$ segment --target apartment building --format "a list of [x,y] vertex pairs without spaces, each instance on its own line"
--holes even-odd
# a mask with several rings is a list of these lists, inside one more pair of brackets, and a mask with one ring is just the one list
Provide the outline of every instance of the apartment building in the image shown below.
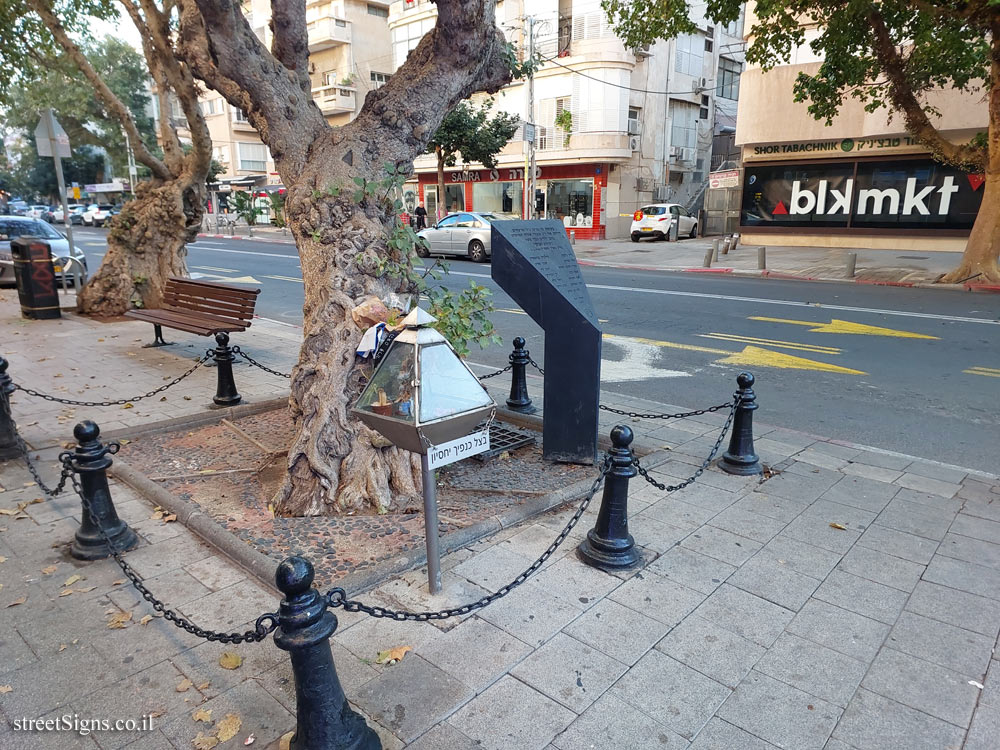
[[[743,56],[742,21],[721,29],[704,19],[704,5],[693,7],[698,32],[636,50],[627,49],[611,28],[598,0],[500,0],[497,4],[497,24],[524,55],[531,43],[546,61],[534,77],[534,102],[529,102],[526,81],[516,81],[495,95],[495,108],[536,124],[535,216],[561,219],[580,238],[625,237],[635,209],[655,200],[678,202],[694,207],[699,205],[710,166],[713,136],[722,128],[734,126]],[[455,210],[499,211],[528,215],[524,127],[499,155],[497,170],[462,163],[446,172],[445,194],[439,200],[434,156],[420,157],[416,163],[416,178],[409,184],[408,203],[424,200],[430,214]],[[396,0],[389,8],[394,70],[404,63],[407,54],[434,25],[437,7],[426,0]]]
[[[388,27],[389,3],[376,0],[307,0],[306,12],[313,98],[331,125],[341,125],[350,121],[360,109],[367,92],[384,84],[393,69],[393,60]],[[200,101],[212,137],[214,158],[226,168],[220,177],[223,187],[228,183],[249,186],[275,185],[280,183],[269,151],[241,110],[232,106],[216,92],[208,90]],[[243,5],[246,15],[257,36],[270,48],[272,40],[270,26],[270,0],[249,0]]]
[[[766,72],[752,65],[742,75],[735,143],[742,151],[743,173],[740,224],[744,242],[760,244],[962,251],[981,204],[983,177],[945,166],[933,160],[929,151],[906,133],[902,117],[883,109],[868,113],[857,99],[846,99],[839,114],[829,126],[809,115],[806,103],[794,102],[793,85],[800,72],[815,74],[823,60],[808,46],[822,31],[814,26],[805,30],[805,43],[792,51],[789,61]],[[987,108],[979,96],[948,89],[932,91],[925,102],[938,110],[932,120],[946,138],[959,144],[988,128]],[[753,5],[747,11],[748,40],[752,40]]]

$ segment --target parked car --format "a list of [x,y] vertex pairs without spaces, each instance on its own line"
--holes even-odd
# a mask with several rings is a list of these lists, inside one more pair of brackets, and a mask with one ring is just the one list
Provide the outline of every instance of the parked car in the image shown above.
[[48,210],[48,206],[39,204],[29,206],[25,214],[27,217],[35,219],[43,219],[45,214]]
[[40,218],[47,222],[51,224],[54,223],[54,219],[56,207],[50,206],[45,208]]
[[697,219],[689,214],[685,208],[679,204],[663,203],[648,205],[635,212],[631,226],[630,235],[632,242],[638,242],[641,237],[651,237],[655,239],[668,239],[671,227],[675,222],[678,226],[677,237],[697,237]]
[[510,220],[516,217],[495,213],[459,212],[444,217],[437,224],[422,230],[417,234],[421,241],[417,245],[417,252],[420,257],[427,257],[431,255],[458,255],[465,256],[476,262],[485,262],[491,256],[491,224],[498,221]]
[[13,200],[8,203],[8,209],[9,215],[22,216],[28,211],[29,207],[25,201],[21,200]]
[[14,283],[13,261],[10,243],[12,239],[24,236],[39,237],[49,242],[56,272],[59,276],[61,282],[66,259],[72,255],[73,259],[81,264],[86,274],[88,261],[80,248],[74,247],[71,254],[68,241],[62,234],[41,220],[9,215],[5,216],[0,215],[0,285]]
[[[74,213],[80,213],[81,215],[85,207],[81,204],[69,204],[67,207],[70,217],[70,223],[75,224],[81,223],[79,220],[74,221]],[[52,223],[62,224],[64,223],[63,210],[61,206],[57,206],[52,213]]]
[[110,204],[91,204],[86,209],[82,216],[82,224],[89,226],[103,226],[106,221],[114,215],[114,207]]

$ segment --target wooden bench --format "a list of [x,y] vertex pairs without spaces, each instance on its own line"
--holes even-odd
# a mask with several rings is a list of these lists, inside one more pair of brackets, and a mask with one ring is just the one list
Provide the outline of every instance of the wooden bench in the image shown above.
[[166,281],[162,307],[157,309],[134,309],[127,312],[125,316],[151,322],[154,326],[154,342],[150,346],[167,345],[162,336],[162,326],[205,335],[245,330],[250,326],[259,289],[247,289],[215,282],[172,277]]

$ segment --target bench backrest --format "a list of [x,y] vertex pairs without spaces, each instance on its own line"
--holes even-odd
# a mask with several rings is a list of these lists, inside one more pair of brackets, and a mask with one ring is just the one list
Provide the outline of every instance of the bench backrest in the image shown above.
[[244,289],[220,283],[172,277],[167,280],[164,292],[163,307],[204,313],[231,319],[247,321],[253,318],[255,302],[260,289]]

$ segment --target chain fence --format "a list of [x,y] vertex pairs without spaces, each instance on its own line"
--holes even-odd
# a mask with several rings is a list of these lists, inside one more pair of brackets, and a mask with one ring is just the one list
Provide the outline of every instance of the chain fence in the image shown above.
[[247,354],[237,345],[231,347],[231,351],[235,354],[246,360],[250,364],[270,374],[287,379],[291,379],[291,373],[284,373],[264,365]]
[[509,365],[497,371],[484,375],[477,377],[481,381],[489,379],[500,375],[510,371],[514,365]]
[[618,409],[604,405],[599,405],[599,408],[604,411],[632,418],[645,419],[682,419],[716,412],[734,406],[733,402],[730,401],[723,404],[692,411],[673,414],[643,413]]

